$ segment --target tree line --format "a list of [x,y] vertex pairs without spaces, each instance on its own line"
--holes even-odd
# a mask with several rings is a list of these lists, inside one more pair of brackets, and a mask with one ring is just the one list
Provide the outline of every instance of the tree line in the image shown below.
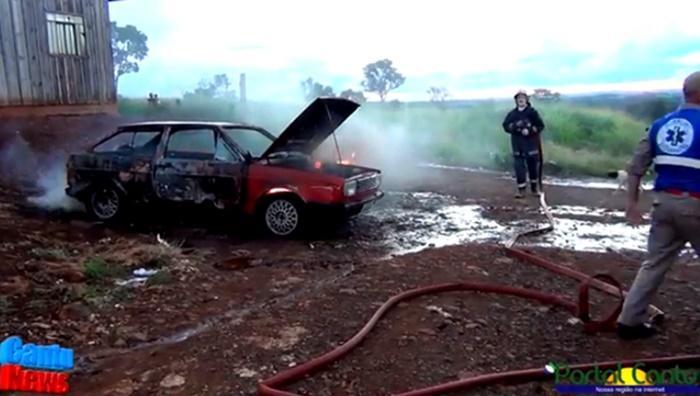
[[[322,96],[342,97],[361,103],[367,102],[366,93],[376,94],[383,103],[390,92],[402,86],[407,78],[398,71],[390,59],[380,59],[363,67],[364,78],[359,89],[348,88],[336,94],[331,86],[323,84],[310,77],[301,82],[302,93],[307,101]],[[148,36],[132,25],[118,26],[115,22],[111,22],[111,43],[114,66],[114,81],[117,86],[120,77],[126,74],[139,72],[139,63],[145,59],[149,53]],[[580,99],[569,99],[580,105],[612,108],[624,111],[634,116],[647,120],[656,118],[674,109],[680,101],[676,94],[662,95],[641,95],[620,97],[616,96],[596,95]],[[232,84],[227,74],[217,74],[210,80],[201,80],[196,88],[190,92],[185,93],[184,98],[197,97],[217,98],[234,101],[237,93],[231,88]],[[451,96],[447,88],[432,86],[426,92],[432,102],[443,103]],[[561,101],[561,94],[547,89],[534,89],[533,98],[540,101]]]

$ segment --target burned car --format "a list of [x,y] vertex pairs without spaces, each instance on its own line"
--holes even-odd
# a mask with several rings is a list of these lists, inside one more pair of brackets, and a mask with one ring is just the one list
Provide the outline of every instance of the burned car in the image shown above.
[[207,204],[223,210],[231,209],[257,221],[270,233],[277,236],[288,236],[296,233],[304,227],[310,215],[321,212],[347,218],[360,213],[364,207],[382,197],[381,170],[339,162],[321,162],[314,159],[313,153],[359,106],[356,102],[339,98],[317,98],[276,137],[265,129],[254,125],[218,122],[143,122],[124,125],[83,153],[70,155],[67,164],[67,194],[81,201],[94,218],[104,221],[116,220],[132,203],[164,202],[201,205]]

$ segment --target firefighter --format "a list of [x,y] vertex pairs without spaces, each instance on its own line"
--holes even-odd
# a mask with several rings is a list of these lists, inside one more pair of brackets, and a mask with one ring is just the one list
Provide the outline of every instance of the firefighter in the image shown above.
[[656,175],[654,186],[654,198],[651,214],[651,225],[646,256],[629,291],[618,319],[617,330],[618,336],[623,339],[648,338],[658,331],[647,323],[647,309],[670,267],[686,244],[690,242],[696,253],[700,255],[700,70],[688,76],[683,84],[684,103],[680,108],[653,122],[642,138],[628,167],[628,194],[626,216],[629,222],[636,225],[640,224],[642,219],[638,206],[640,180],[653,161]]
[[541,154],[540,135],[545,126],[537,110],[531,106],[527,92],[519,91],[514,97],[516,107],[507,114],[502,124],[505,132],[511,135],[511,144],[517,188],[516,198],[523,198],[527,185],[526,175],[529,178],[532,195],[539,195],[540,158]]

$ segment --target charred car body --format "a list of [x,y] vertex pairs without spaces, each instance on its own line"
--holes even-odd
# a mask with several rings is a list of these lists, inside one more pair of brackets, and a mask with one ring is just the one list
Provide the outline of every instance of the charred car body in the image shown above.
[[318,146],[344,122],[360,106],[353,101],[337,98],[317,98],[277,137],[257,126],[233,123],[189,122],[147,122],[124,125],[94,145],[85,153],[70,155],[67,164],[67,194],[83,202],[92,216],[104,221],[116,220],[130,203],[169,202],[199,204],[209,203],[220,209],[234,209],[247,216],[257,218],[268,232],[280,236],[292,235],[303,228],[309,214],[322,210],[344,217],[356,215],[367,205],[381,198],[381,171],[367,167],[314,161],[312,155]]

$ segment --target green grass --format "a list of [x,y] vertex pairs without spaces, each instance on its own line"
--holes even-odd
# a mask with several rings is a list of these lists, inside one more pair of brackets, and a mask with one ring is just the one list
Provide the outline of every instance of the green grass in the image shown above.
[[4,315],[3,316],[11,314],[13,312],[12,305],[11,301],[10,301],[9,297],[5,296],[0,296],[0,315]]
[[103,258],[98,256],[90,257],[84,261],[84,273],[89,283],[90,282],[99,282],[104,280],[121,276],[125,274],[126,270],[121,266],[110,263]]
[[163,285],[170,284],[174,282],[173,276],[167,271],[159,271],[147,279],[146,283],[148,286]]
[[69,254],[64,249],[58,248],[46,248],[38,247],[30,250],[29,254],[33,257],[38,259],[53,260],[63,260],[68,258]]
[[[339,129],[338,140],[357,138],[364,143],[385,149],[394,154],[411,151],[410,158],[418,157],[422,160],[447,164],[504,169],[509,169],[510,157],[509,137],[501,127],[502,120],[513,105],[512,101],[487,101],[472,104],[440,106],[430,103],[386,104],[366,103]],[[541,114],[546,125],[543,135],[546,161],[554,162],[565,174],[603,176],[609,171],[622,168],[631,157],[635,146],[645,127],[646,123],[618,110],[611,110],[567,103],[536,103],[532,103]],[[304,102],[294,105],[250,102],[245,105],[205,99],[184,100],[178,105],[171,99],[163,100],[160,107],[148,106],[145,100],[121,99],[119,103],[120,112],[127,116],[162,118],[236,121],[257,124],[277,134],[305,106]]]

